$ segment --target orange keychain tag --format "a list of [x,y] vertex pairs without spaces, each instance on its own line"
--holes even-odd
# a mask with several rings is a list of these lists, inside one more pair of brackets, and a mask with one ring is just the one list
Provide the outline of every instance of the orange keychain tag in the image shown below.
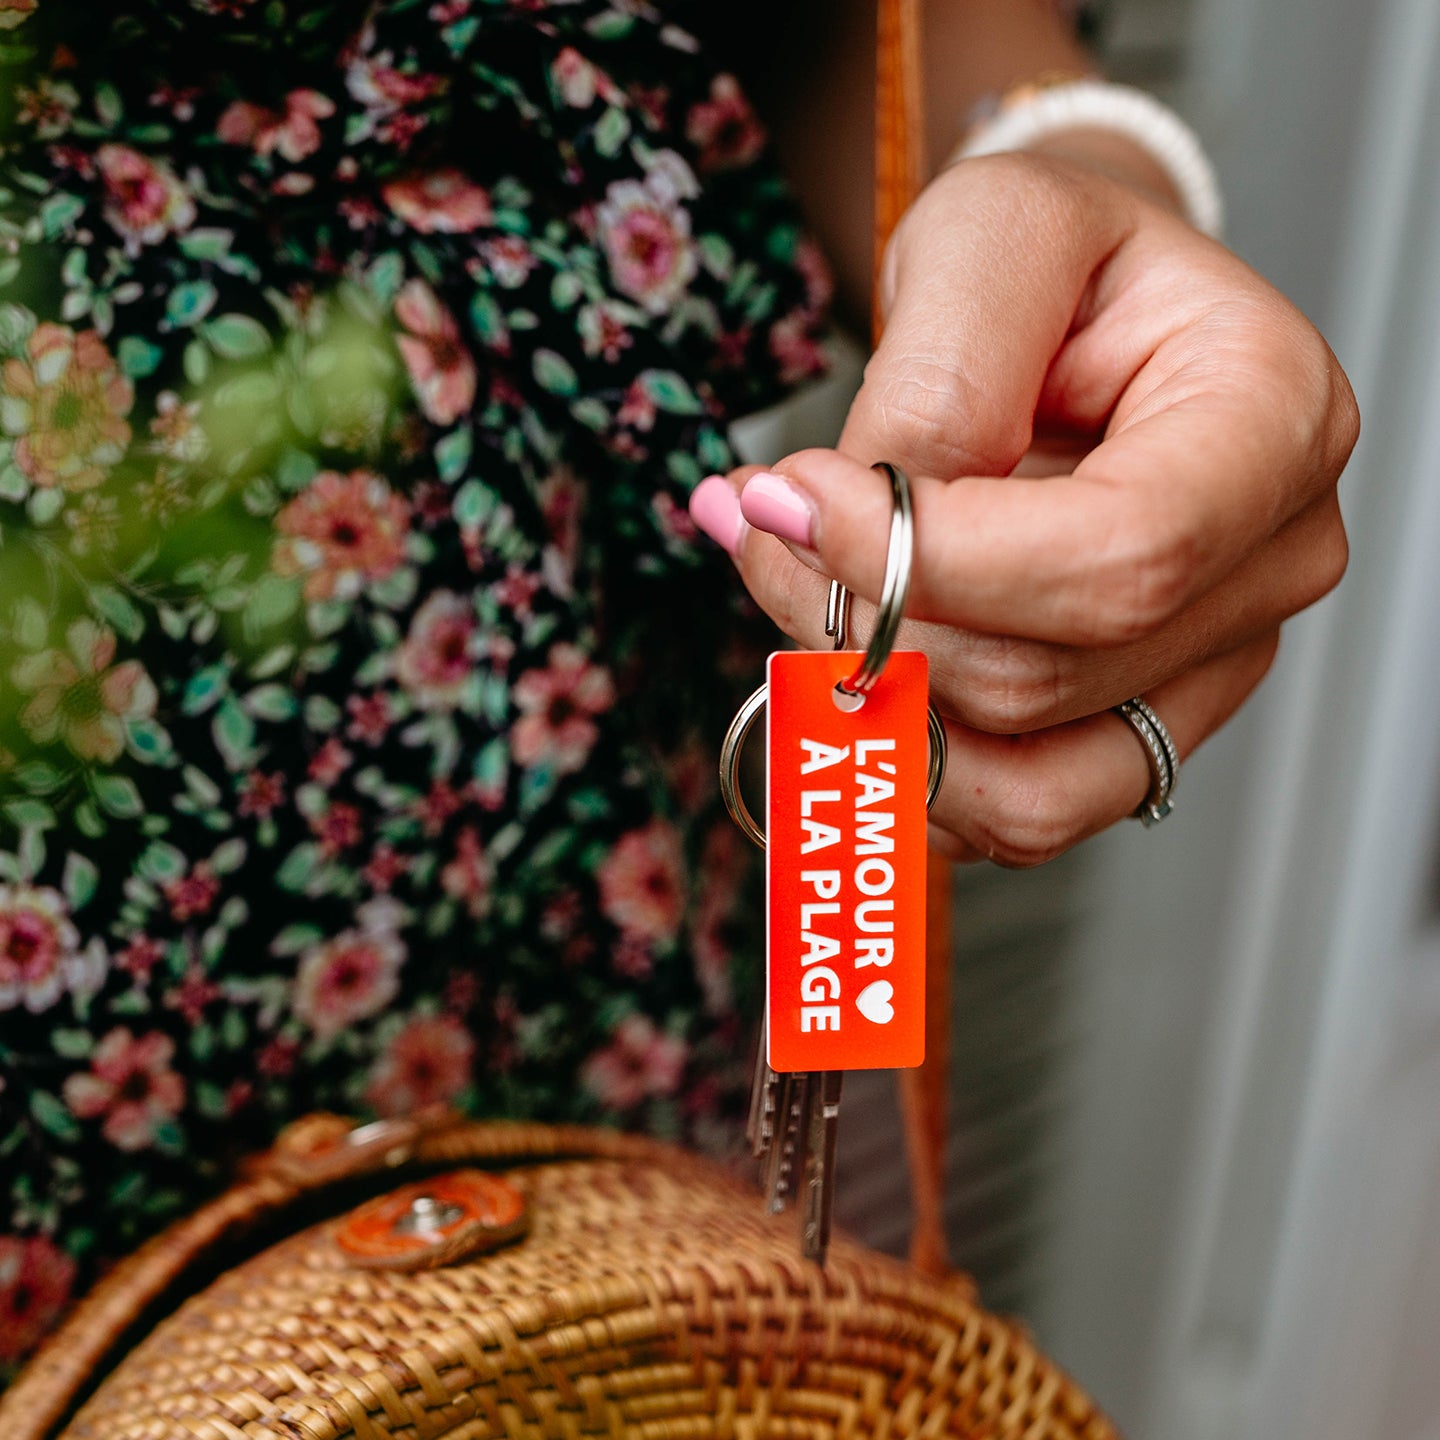
[[853,710],[836,705],[836,686],[853,674],[862,657],[854,652],[778,652],[769,658],[767,728],[767,1006],[770,1067],[779,1072],[918,1067],[924,1058],[928,661],[922,652],[891,652],[881,678]]

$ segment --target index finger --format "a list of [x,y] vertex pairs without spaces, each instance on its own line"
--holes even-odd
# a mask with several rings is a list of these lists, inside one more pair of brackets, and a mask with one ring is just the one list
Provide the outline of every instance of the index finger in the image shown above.
[[[1272,386],[1246,385],[1233,376],[1204,388],[1181,369],[1132,409],[1123,426],[1094,449],[1070,474],[1033,478],[968,477],[949,482],[912,476],[916,545],[909,614],[959,627],[1078,645],[1121,643],[1151,632],[1206,593],[1296,513],[1333,484],[1344,458],[1322,435],[1297,441],[1295,406],[1275,403]],[[835,451],[802,451],[748,482],[741,503],[748,522],[815,553],[820,567],[869,599],[879,595],[891,499],[883,477]]]

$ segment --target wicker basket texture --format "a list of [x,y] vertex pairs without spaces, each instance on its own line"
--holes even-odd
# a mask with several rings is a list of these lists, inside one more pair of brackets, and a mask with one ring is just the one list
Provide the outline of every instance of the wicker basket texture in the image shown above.
[[983,1440],[1112,1440],[1116,1432],[1072,1382],[1040,1354],[1020,1328],[981,1310],[967,1279],[936,1282],[840,1237],[824,1270],[800,1259],[792,1216],[765,1216],[759,1195],[710,1163],[646,1140],[568,1128],[461,1123],[351,1167],[383,1173],[387,1186],[455,1165],[479,1166],[507,1176],[529,1199],[529,1235],[492,1253],[421,1272],[361,1267],[336,1241],[348,1215],[325,1219],[260,1250],[191,1296],[119,1360],[64,1428],[55,1428],[97,1362],[148,1302],[188,1275],[222,1240],[290,1211],[337,1178],[334,1169],[306,1184],[303,1164],[284,1154],[213,1205],[152,1243],[108,1278],[0,1403],[0,1435],[16,1440],[418,1440],[576,1440],[585,1435],[660,1440],[807,1440],[938,1435]]

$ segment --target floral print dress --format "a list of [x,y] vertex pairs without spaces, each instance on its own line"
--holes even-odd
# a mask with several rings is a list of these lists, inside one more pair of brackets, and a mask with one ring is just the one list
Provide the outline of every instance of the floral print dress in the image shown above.
[[0,0],[0,1377],[32,1348],[96,1271],[224,1182],[231,1160],[314,1107],[384,1115],[441,1102],[478,1114],[622,1123],[702,1140],[723,1135],[737,1107],[755,1004],[750,867],[713,797],[713,759],[727,714],[757,673],[753,631],[723,560],[697,543],[684,502],[701,476],[732,464],[726,425],[819,370],[827,285],[737,84],[708,59],[684,0],[286,0]]

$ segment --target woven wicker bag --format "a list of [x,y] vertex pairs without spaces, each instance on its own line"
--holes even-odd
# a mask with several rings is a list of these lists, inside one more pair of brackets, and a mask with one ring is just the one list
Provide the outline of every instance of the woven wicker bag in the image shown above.
[[981,1310],[968,1279],[939,1282],[838,1238],[825,1270],[800,1259],[792,1217],[766,1217],[759,1195],[712,1164],[652,1141],[605,1131],[430,1118],[352,1129],[332,1116],[299,1121],[230,1191],[140,1250],[96,1287],[0,1402],[0,1435],[7,1440],[456,1440],[564,1440],[593,1435],[670,1439],[943,1435],[1001,1440],[1111,1440],[1113,1428],[1017,1327]]

